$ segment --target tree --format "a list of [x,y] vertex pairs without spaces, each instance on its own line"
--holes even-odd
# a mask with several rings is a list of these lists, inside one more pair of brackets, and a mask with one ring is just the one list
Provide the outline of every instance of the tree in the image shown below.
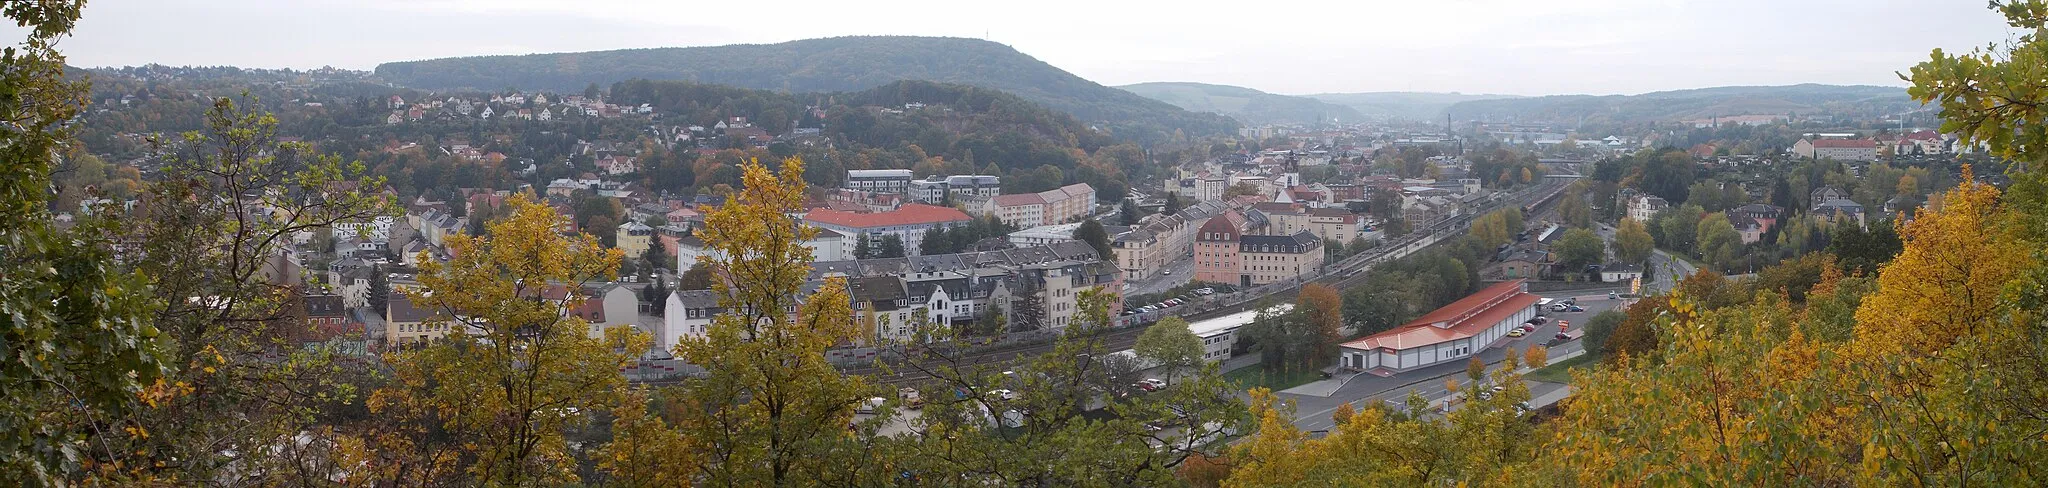
[[712,279],[711,266],[699,263],[686,270],[678,276],[676,290],[711,290]]
[[[429,260],[421,264],[420,289],[406,293],[421,308],[440,312],[424,326],[447,331],[446,339],[392,356],[394,384],[378,390],[369,402],[372,413],[402,419],[402,430],[373,434],[370,445],[396,450],[420,441],[449,443],[447,449],[463,453],[465,476],[507,485],[576,482],[565,429],[584,420],[579,413],[616,408],[626,388],[625,378],[616,373],[649,345],[649,339],[628,326],[593,334],[587,321],[569,312],[587,298],[582,283],[613,279],[624,253],[601,246],[593,236],[561,237],[554,232],[565,219],[522,193],[507,200],[507,217],[490,224],[492,238],[452,235],[448,245],[454,258],[445,263]],[[380,466],[378,478],[406,485],[435,481],[411,477],[419,471]],[[441,435],[425,439],[430,430]]]
[[[91,441],[116,457],[87,460],[111,466],[150,467],[161,480],[201,480],[249,484],[282,483],[285,472],[332,473],[337,465],[314,460],[333,457],[334,431],[320,428],[320,410],[335,402],[355,402],[360,374],[340,369],[333,340],[349,337],[309,328],[295,295],[302,284],[277,271],[274,258],[286,252],[293,235],[345,221],[360,221],[395,210],[387,198],[355,189],[383,188],[383,180],[364,176],[362,166],[314,154],[309,146],[276,138],[277,118],[248,109],[254,100],[213,99],[203,118],[204,130],[186,134],[181,142],[189,151],[162,163],[141,197],[151,203],[149,211],[102,230],[124,243],[124,254],[149,258],[118,260],[125,273],[147,277],[153,311],[149,326],[168,339],[165,360],[183,366],[163,377],[164,393],[155,406],[120,418],[101,417],[106,434]],[[288,451],[257,459],[237,458],[216,446],[289,445]],[[120,434],[131,427],[150,436]]]
[[64,79],[64,58],[54,47],[79,18],[82,1],[10,4],[3,14],[27,30],[27,35],[0,58],[7,68],[0,76],[0,109],[11,121],[0,128],[0,204],[0,254],[0,323],[0,352],[10,359],[0,366],[0,395],[8,399],[0,410],[0,473],[22,485],[60,486],[88,470],[77,459],[114,459],[117,454],[86,441],[102,427],[94,418],[123,417],[182,391],[161,379],[177,365],[166,351],[170,338],[148,323],[157,306],[149,302],[144,277],[118,271],[99,220],[65,230],[56,228],[47,209],[57,149],[72,138],[66,123],[81,111],[87,86]]
[[897,234],[888,234],[883,236],[874,257],[879,258],[898,258],[905,257],[905,248],[902,240]]
[[1626,315],[1621,311],[1610,309],[1595,315],[1586,321],[1583,327],[1584,333],[1583,338],[1584,350],[1591,354],[1606,354],[1606,342],[1614,333]]
[[1188,323],[1179,317],[1167,317],[1146,328],[1139,336],[1132,347],[1133,352],[1138,356],[1166,369],[1166,377],[1170,379],[1176,378],[1181,370],[1198,367],[1205,361],[1202,340],[1188,328]]
[[1579,181],[1571,184],[1567,189],[1559,206],[1560,217],[1567,224],[1582,228],[1591,228],[1593,219],[1593,212],[1587,200],[1586,181]]
[[700,482],[718,485],[786,486],[828,480],[826,473],[859,461],[844,457],[837,447],[866,386],[859,378],[842,375],[825,360],[824,350],[864,335],[856,328],[844,279],[833,278],[799,302],[797,298],[809,276],[812,254],[803,244],[818,231],[795,223],[787,216],[803,210],[803,161],[794,158],[783,161],[780,173],[772,173],[758,161],[742,164],[744,188],[729,204],[708,212],[702,237],[714,257],[703,264],[719,271],[711,289],[727,313],[717,316],[703,337],[686,338],[677,345],[677,357],[706,369],[705,376],[690,383],[680,394],[691,407],[676,422],[687,440],[709,455],[700,469]]
[[1539,345],[1533,345],[1524,351],[1524,361],[1530,368],[1542,368],[1547,364],[1549,356],[1547,347]]
[[1126,226],[1136,226],[1142,218],[1142,216],[1133,201],[1129,199],[1125,199],[1119,205],[1119,220],[1121,225]]
[[1169,192],[1165,197],[1160,214],[1169,216],[1177,214],[1182,207],[1182,203],[1178,194]]
[[1073,237],[1077,240],[1087,243],[1097,252],[1099,259],[1106,261],[1114,261],[1115,259],[1106,230],[1103,225],[1096,220],[1091,218],[1083,222],[1075,231]]
[[387,318],[389,298],[392,292],[389,281],[389,275],[380,267],[375,267],[372,271],[367,292],[367,304],[379,318]]
[[853,252],[855,259],[869,259],[874,257],[874,249],[869,244],[871,239],[865,234],[861,234],[855,238],[855,248]]
[[1581,228],[1567,230],[1553,247],[1558,256],[1559,263],[1564,267],[1576,272],[1588,265],[1599,264],[1605,261],[1606,254],[1604,241],[1592,231]]
[[1250,182],[1240,182],[1226,188],[1223,197],[1225,199],[1231,199],[1240,196],[1262,196],[1265,194],[1264,190],[1257,185]]
[[951,246],[948,240],[948,233],[941,227],[935,226],[926,230],[919,246],[920,255],[933,255],[944,254],[950,251]]
[[1664,239],[1657,241],[1658,246],[1670,250],[1689,253],[1694,250],[1700,221],[1705,217],[1705,211],[1696,205],[1686,204],[1659,213],[1655,220],[1662,231],[1660,237]]
[[1699,222],[1696,231],[1698,241],[1696,248],[1701,258],[1720,269],[1728,269],[1742,253],[1743,244],[1739,233],[1735,230],[1725,214],[1716,212],[1709,214]]
[[1334,288],[1318,283],[1312,283],[1302,287],[1297,298],[1297,303],[1309,332],[1307,336],[1311,346],[1303,349],[1308,354],[1300,358],[1299,370],[1315,370],[1323,367],[1323,362],[1335,357],[1335,350],[1343,325],[1343,307],[1342,298]]
[[1838,257],[1838,264],[1846,271],[1863,274],[1874,274],[1884,265],[1892,261],[1904,248],[1899,232],[1890,226],[1876,225],[1868,228],[1854,221],[1845,219],[1840,221],[1829,231],[1827,251]]
[[597,83],[591,81],[583,91],[583,95],[586,99],[595,100],[599,99],[602,93],[601,89]]
[[1620,224],[1614,237],[1615,251],[1618,261],[1628,264],[1639,264],[1645,262],[1650,256],[1654,250],[1654,242],[1643,223],[1630,219],[1625,219]]

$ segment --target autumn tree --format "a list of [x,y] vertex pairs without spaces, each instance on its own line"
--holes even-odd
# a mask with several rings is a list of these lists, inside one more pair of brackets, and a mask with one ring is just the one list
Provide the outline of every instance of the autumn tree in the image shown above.
[[[371,446],[395,448],[430,439],[444,439],[459,456],[463,476],[509,486],[577,481],[566,430],[596,411],[617,408],[625,391],[625,378],[617,373],[649,345],[649,339],[628,326],[598,331],[574,311],[592,297],[583,289],[586,282],[614,279],[624,253],[605,247],[589,234],[561,237],[554,231],[566,221],[551,208],[521,193],[507,200],[505,218],[488,224],[490,237],[451,236],[448,245],[453,258],[445,263],[423,260],[418,287],[405,293],[418,307],[439,312],[423,326],[447,332],[444,339],[390,355],[395,383],[374,393],[369,403],[372,413],[408,420],[397,430],[371,433]],[[384,465],[372,477],[405,484],[434,482],[409,476],[426,470],[405,470],[403,465]]]
[[[367,381],[362,372],[339,367],[345,354],[327,340],[368,340],[354,334],[317,331],[304,321],[300,296],[312,283],[294,279],[285,257],[296,234],[395,212],[389,198],[359,190],[384,186],[381,178],[366,177],[361,164],[315,154],[308,145],[278,139],[276,117],[252,110],[255,100],[213,99],[204,116],[205,129],[181,135],[180,145],[190,150],[164,162],[141,196],[151,204],[108,230],[130,258],[112,260],[148,280],[155,308],[149,324],[169,339],[168,358],[178,366],[165,383],[196,394],[175,395],[104,428],[110,432],[130,427],[149,436],[108,435],[95,441],[120,457],[96,462],[153,468],[155,479],[259,484],[284,482],[295,476],[331,475],[338,467],[331,463],[332,429],[323,429],[322,411],[340,402],[360,402],[358,385]],[[222,451],[264,449],[258,446],[283,446],[275,456],[241,460]]]
[[1091,218],[1085,221],[1074,231],[1073,238],[1090,245],[1097,253],[1098,258],[1105,261],[1115,261],[1115,256],[1110,245],[1110,237],[1102,224],[1096,220]]
[[1615,254],[1620,262],[1630,264],[1636,264],[1645,263],[1654,250],[1655,243],[1642,222],[1631,219],[1625,219],[1620,223],[1614,236]]
[[1560,218],[1567,224],[1581,228],[1591,228],[1593,220],[1593,211],[1587,199],[1587,182],[1582,180],[1574,182],[1568,186],[1559,205]]
[[712,485],[795,486],[828,483],[854,460],[837,455],[845,428],[866,386],[859,378],[845,376],[825,361],[825,350],[868,334],[856,328],[844,279],[831,279],[806,296],[800,295],[809,277],[812,253],[802,244],[818,231],[795,223],[789,216],[804,208],[803,161],[793,158],[782,162],[778,173],[755,161],[742,165],[744,186],[729,204],[708,212],[701,236],[710,251],[696,265],[714,270],[711,289],[726,313],[716,316],[704,336],[683,339],[676,347],[677,358],[705,368],[705,376],[688,382],[679,398],[692,407],[676,423],[694,450],[704,453],[698,480]]

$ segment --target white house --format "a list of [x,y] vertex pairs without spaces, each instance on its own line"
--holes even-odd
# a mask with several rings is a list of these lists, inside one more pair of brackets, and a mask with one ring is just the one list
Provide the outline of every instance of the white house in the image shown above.
[[1508,332],[1536,315],[1535,304],[1540,298],[1526,291],[1524,280],[1513,280],[1491,286],[1394,329],[1340,345],[1339,367],[1350,370],[1394,372],[1411,370],[1463,359],[1502,342]]

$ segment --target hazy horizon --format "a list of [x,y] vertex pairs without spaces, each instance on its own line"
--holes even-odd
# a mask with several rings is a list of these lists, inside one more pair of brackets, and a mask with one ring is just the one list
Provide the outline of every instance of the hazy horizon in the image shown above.
[[1987,38],[2011,37],[2001,18],[1975,1],[1933,7],[1901,1],[1825,1],[1783,5],[1763,0],[1641,2],[1605,0],[1537,4],[1490,0],[1381,5],[1261,4],[1258,14],[1273,18],[1271,22],[1244,22],[1246,15],[1181,3],[1172,9],[1110,4],[1039,4],[1011,10],[920,1],[895,6],[786,2],[769,11],[737,5],[640,5],[624,0],[593,0],[570,3],[533,0],[195,1],[107,1],[89,2],[74,36],[60,44],[75,67],[116,67],[148,64],[310,69],[328,66],[369,71],[379,63],[450,57],[773,43],[820,37],[887,35],[986,38],[1108,87],[1150,82],[1190,82],[1239,86],[1280,94],[1408,92],[1508,95],[1611,95],[1725,86],[1767,86],[1805,84],[1906,86],[1895,74],[1926,58],[1931,47],[1966,52]]

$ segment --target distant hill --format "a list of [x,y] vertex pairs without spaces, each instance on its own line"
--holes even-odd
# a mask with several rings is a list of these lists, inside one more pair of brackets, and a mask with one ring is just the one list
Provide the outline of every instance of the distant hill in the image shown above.
[[1191,137],[1233,133],[1238,123],[1220,115],[1190,112],[1175,106],[1089,81],[1001,44],[977,39],[890,36],[868,36],[801,40],[776,44],[618,50],[590,52],[451,58],[381,64],[374,72],[383,79],[413,88],[495,90],[509,87],[577,92],[592,82],[604,86],[631,79],[680,80],[786,92],[843,92],[864,90],[902,80],[922,80],[995,88],[1073,115],[1084,121],[1110,130],[1119,137],[1142,142],[1160,140],[1179,130]]
[[1329,93],[1308,95],[1304,97],[1349,107],[1366,117],[1386,119],[1397,119],[1421,121],[1434,121],[1443,119],[1444,110],[1455,104],[1468,101],[1518,98],[1512,95],[1442,93],[1409,92],[1364,92],[1360,93]]
[[1310,98],[1278,95],[1243,87],[1186,82],[1152,82],[1115,87],[1156,100],[1167,102],[1190,111],[1220,113],[1248,124],[1308,124],[1335,120],[1344,121],[1358,121],[1364,118],[1358,111],[1346,106],[1333,104]]
[[1608,96],[1568,95],[1460,102],[1448,109],[1459,120],[1531,121],[1576,121],[1586,123],[1620,123],[1665,122],[1710,119],[1715,117],[1809,115],[1820,114],[1856,117],[1882,116],[1917,109],[1919,104],[1910,100],[1903,88],[1890,87],[1803,84],[1784,86],[1732,86]]

